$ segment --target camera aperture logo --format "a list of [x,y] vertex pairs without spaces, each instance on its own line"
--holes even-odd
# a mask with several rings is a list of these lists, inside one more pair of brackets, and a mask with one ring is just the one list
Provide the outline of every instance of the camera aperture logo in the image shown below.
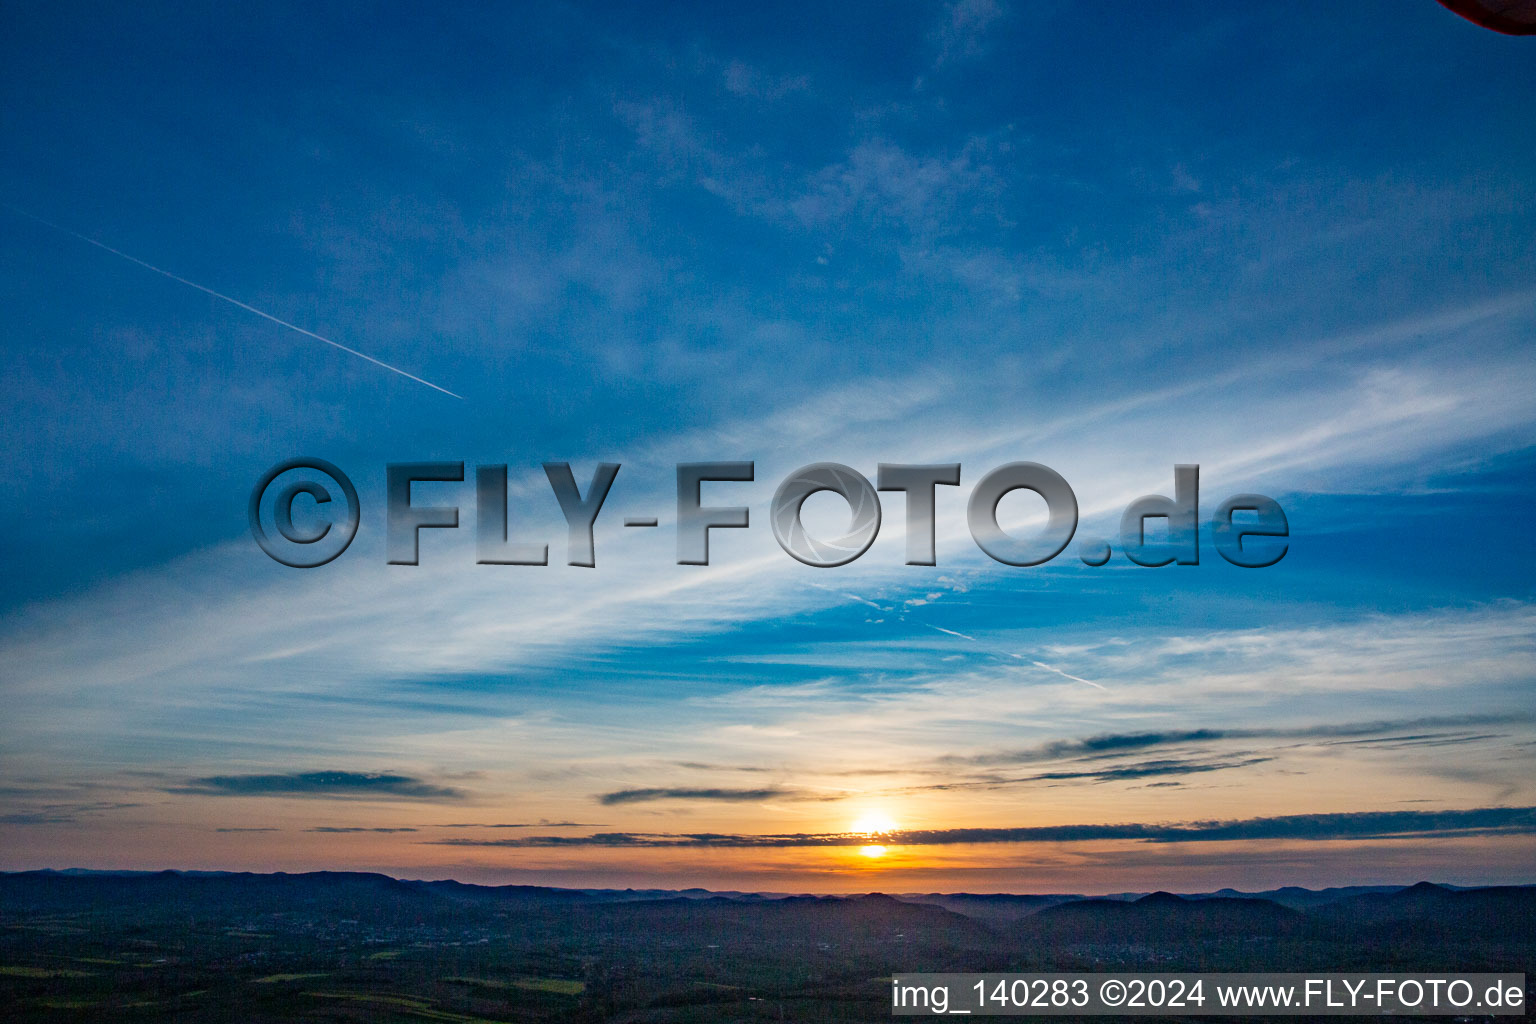
[[[878,464],[875,483],[848,465],[818,461],[789,474],[775,490],[768,513],[773,535],[784,552],[808,566],[832,569],[863,557],[877,537],[882,523],[881,492],[901,492],[906,504],[906,565],[936,566],[936,488],[961,485],[961,464]],[[357,490],[345,472],[324,459],[301,457],[278,463],[259,479],[247,504],[250,527],[257,544],[274,560],[294,568],[315,568],[332,562],[349,547],[359,528],[363,513]],[[985,473],[970,493],[966,514],[968,530],[979,548],[997,562],[1020,568],[1045,564],[1065,552],[1077,532],[1079,512],[1075,491],[1059,473],[1036,462],[1011,462]],[[1145,495],[1127,505],[1120,520],[1119,551],[1131,562],[1144,567],[1200,564],[1199,466],[1182,464],[1174,466],[1174,496]],[[676,465],[676,560],[678,565],[708,565],[710,530],[750,528],[749,507],[702,505],[702,485],[753,482],[756,468],[752,461],[685,462]],[[418,482],[464,482],[464,462],[387,463],[385,508],[386,555],[389,565],[418,565],[420,530],[459,528],[458,506],[413,504],[411,487]],[[1289,523],[1278,501],[1246,492],[1223,499],[1210,520],[1210,543],[1225,561],[1243,568],[1264,568],[1278,563],[1289,549]],[[548,566],[549,543],[511,538],[506,464],[475,466],[474,482],[477,565]],[[600,462],[584,492],[567,461],[542,464],[568,529],[567,564],[596,567],[594,528],[622,465]],[[815,536],[802,521],[805,500],[822,491],[838,494],[849,506],[850,525],[840,536]],[[1027,489],[1046,502],[1045,525],[1027,536],[1000,526],[997,507],[1006,494]],[[1115,549],[1106,539],[1083,538],[1076,549],[1082,564],[1101,567],[1112,559]],[[628,516],[624,527],[656,528],[657,516]],[[1165,536],[1149,536],[1149,519],[1166,521]],[[307,501],[304,527],[295,522],[295,505]]]

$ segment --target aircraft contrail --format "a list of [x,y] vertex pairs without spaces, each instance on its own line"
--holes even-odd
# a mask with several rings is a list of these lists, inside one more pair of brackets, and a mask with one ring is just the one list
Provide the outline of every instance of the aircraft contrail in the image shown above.
[[[1068,673],[1056,667],[1040,661],[1030,659],[1021,654],[988,647],[989,652],[998,657],[1006,657],[1025,662],[1037,668],[1054,673],[1072,681],[1084,684],[1107,692],[1108,688],[1099,683]],[[922,623],[930,628],[940,632],[987,646],[982,640],[970,635],[928,623]]]
[[926,623],[929,628],[957,637],[980,643],[976,637],[963,633]]
[[464,400],[462,396],[404,370],[272,315],[229,296],[179,276],[99,241],[4,202],[6,208],[19,215],[103,250],[160,275],[214,297],[260,317],[335,348],[457,399]]
[[1060,669],[1040,661],[1030,661],[1034,666],[1060,675],[1070,680],[1103,690],[1107,690],[1107,688],[1100,684],[1068,673]]

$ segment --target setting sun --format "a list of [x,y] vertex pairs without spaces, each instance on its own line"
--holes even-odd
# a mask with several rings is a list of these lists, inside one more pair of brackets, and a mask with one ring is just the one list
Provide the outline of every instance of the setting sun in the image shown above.
[[849,831],[854,834],[871,836],[888,834],[897,830],[897,826],[889,817],[877,812],[872,812],[855,821]]

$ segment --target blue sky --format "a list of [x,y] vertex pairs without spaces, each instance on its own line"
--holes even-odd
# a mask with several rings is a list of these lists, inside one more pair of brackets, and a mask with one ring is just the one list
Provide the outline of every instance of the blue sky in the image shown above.
[[[248,867],[355,866],[483,879],[785,888],[1105,889],[1392,880],[1530,880],[1532,817],[1376,835],[1366,813],[1529,809],[1533,800],[1531,528],[1536,306],[1532,43],[1477,29],[1432,3],[1116,6],[962,1],[948,6],[552,6],[503,14],[264,7],[252,12],[9,5],[0,37],[0,292],[6,305],[0,619],[2,867],[133,866]],[[987,469],[1018,459],[1051,465],[1075,487],[1086,533],[1110,537],[1130,499],[1171,489],[1174,463],[1200,463],[1203,519],[1225,495],[1254,490],[1280,499],[1292,524],[1291,552],[1270,570],[1237,570],[1204,548],[1201,566],[1000,566],[965,533],[965,497]],[[810,570],[776,548],[766,514],[777,481],[812,462],[962,462],[962,486],[939,489],[939,566],[902,565],[904,514],[888,494],[881,538],[853,565]],[[552,545],[549,568],[474,566],[472,485],[426,485],[421,494],[461,506],[463,529],[424,535],[420,567],[383,564],[384,464],[433,459],[509,465],[516,523]],[[1243,820],[1335,814],[1312,838],[1252,825],[1239,841],[913,843],[867,863],[818,846],[657,847],[677,835],[833,835],[874,819],[911,831]],[[301,453],[329,458],[358,481],[364,520],[355,545],[321,570],[284,569],[250,541],[247,492],[270,465]],[[708,500],[752,506],[753,528],[714,533],[710,568],[673,565],[673,465],[702,458],[755,460],[755,483],[709,485]],[[564,529],[539,463],[624,464],[597,529],[597,568],[563,566]],[[450,389],[458,401],[41,225],[38,216]],[[505,830],[445,827],[546,822],[567,846],[507,845]],[[650,514],[660,530],[623,531],[621,516]],[[1018,496],[1002,512],[1025,529],[1031,508]],[[663,836],[623,849],[591,836]]]

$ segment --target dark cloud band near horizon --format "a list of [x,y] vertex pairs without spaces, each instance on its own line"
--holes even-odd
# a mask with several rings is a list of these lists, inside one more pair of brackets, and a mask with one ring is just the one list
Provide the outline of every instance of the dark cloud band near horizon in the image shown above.
[[[1477,835],[1536,835],[1536,807],[1492,807],[1460,810],[1349,812],[1165,824],[1137,823],[894,831],[880,836],[881,844],[897,846],[1106,841],[1137,841],[1153,843],[1221,842],[1251,840],[1296,840],[1309,841],[1447,837]],[[699,848],[770,848],[866,846],[871,836],[857,833],[784,834],[658,833],[609,832],[580,836],[529,836],[512,839],[445,839],[428,841],[430,845],[502,847]]]
[[699,788],[648,788],[621,790],[600,795],[598,799],[601,804],[608,806],[665,800],[681,800],[731,802],[749,802],[794,796],[794,791],[773,787],[751,789]]
[[941,757],[939,763],[955,765],[995,766],[1061,760],[1089,760],[1166,746],[1199,745],[1228,740],[1272,739],[1306,741],[1335,741],[1378,736],[1407,729],[1449,728],[1530,722],[1531,716],[1525,712],[1475,715],[1438,716],[1346,723],[1328,723],[1291,727],[1207,728],[1100,734],[1079,739],[1055,740],[1028,748]]
[[465,794],[457,789],[428,783],[414,777],[390,773],[371,773],[344,771],[312,771],[298,773],[209,776],[191,780],[184,785],[167,789],[171,793],[219,796],[273,796],[355,798],[387,798],[461,800]]

